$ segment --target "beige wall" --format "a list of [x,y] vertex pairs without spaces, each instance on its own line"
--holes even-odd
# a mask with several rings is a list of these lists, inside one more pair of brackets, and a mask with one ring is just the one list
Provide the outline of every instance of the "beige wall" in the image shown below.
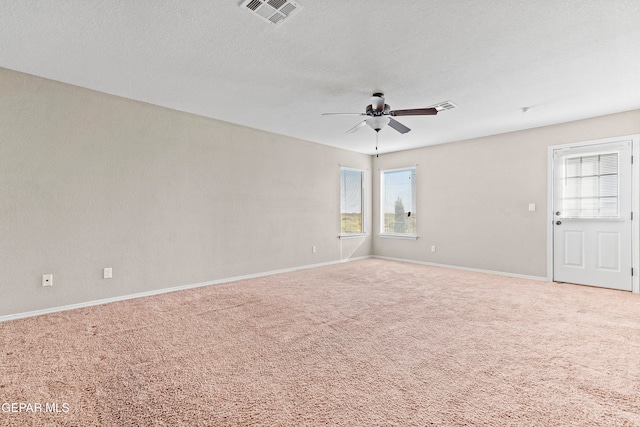
[[[374,251],[376,255],[524,275],[547,277],[547,176],[548,146],[640,133],[640,110],[629,112],[505,134],[382,155],[373,161],[374,179],[373,195],[374,211]],[[378,238],[379,170],[417,165],[417,225],[419,238],[415,241]],[[528,212],[528,203],[536,203],[536,212]],[[431,245],[436,245],[436,253],[431,252]]]
[[[371,255],[370,239],[339,240],[339,166],[370,169],[372,157],[124,99],[7,70],[0,69],[0,300],[0,316],[257,273]],[[54,287],[41,288],[41,274],[54,273]],[[102,268],[112,266],[114,279],[102,279]]]
[[[543,277],[547,274],[547,146],[640,133],[640,110],[631,112],[372,157],[116,97],[0,68],[0,309],[1,316],[270,271],[374,255]],[[418,165],[418,241],[378,238],[379,170]],[[339,165],[368,170],[369,238],[339,240]],[[54,273],[54,287],[41,288],[41,274]],[[113,267],[114,279],[102,279],[102,268]],[[537,210],[529,213],[527,204],[536,202]]]

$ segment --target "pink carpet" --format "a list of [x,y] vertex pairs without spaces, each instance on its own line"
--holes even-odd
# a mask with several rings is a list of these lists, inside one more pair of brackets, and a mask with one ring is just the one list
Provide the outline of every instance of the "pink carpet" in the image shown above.
[[629,293],[571,285],[542,282],[375,259],[364,260],[17,320],[0,324],[0,426],[24,426],[584,426],[640,426],[640,297]]

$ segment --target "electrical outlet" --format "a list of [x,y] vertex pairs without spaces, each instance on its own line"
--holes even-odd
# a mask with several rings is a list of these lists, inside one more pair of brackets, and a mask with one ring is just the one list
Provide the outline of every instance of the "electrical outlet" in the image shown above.
[[316,246],[312,246],[312,253],[316,253],[317,251],[317,250]]
[[437,246],[433,245],[431,247],[431,252],[436,252],[436,247]]
[[105,279],[109,279],[112,278],[112,268],[104,268],[103,274],[103,278]]
[[44,274],[42,277],[42,286],[44,287],[48,287],[53,286],[53,274]]
[[529,212],[535,212],[536,210],[536,204],[534,203],[529,203],[529,204],[528,208]]

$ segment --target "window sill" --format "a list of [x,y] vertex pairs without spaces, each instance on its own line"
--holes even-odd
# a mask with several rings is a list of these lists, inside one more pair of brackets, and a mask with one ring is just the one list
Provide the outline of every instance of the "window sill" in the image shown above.
[[348,234],[338,235],[339,239],[344,239],[359,238],[363,238],[367,237],[367,234],[365,233],[356,233],[352,234]]
[[382,234],[382,233],[378,235],[378,237],[385,238],[399,239],[412,240],[417,240],[418,236],[417,235],[397,234]]

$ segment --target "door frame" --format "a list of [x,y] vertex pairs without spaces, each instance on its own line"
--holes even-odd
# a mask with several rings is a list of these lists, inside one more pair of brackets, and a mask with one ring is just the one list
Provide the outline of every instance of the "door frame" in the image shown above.
[[549,146],[548,151],[547,196],[547,281],[553,281],[554,271],[554,230],[553,223],[554,219],[553,212],[554,193],[553,156],[554,151],[558,149],[577,147],[583,147],[594,145],[630,140],[632,143],[632,153],[633,159],[631,178],[631,189],[632,193],[631,208],[634,215],[632,222],[632,246],[631,250],[632,262],[632,266],[634,273],[632,280],[632,293],[640,293],[640,229],[639,225],[640,221],[640,197],[639,193],[640,177],[640,134],[633,134],[614,137]]

